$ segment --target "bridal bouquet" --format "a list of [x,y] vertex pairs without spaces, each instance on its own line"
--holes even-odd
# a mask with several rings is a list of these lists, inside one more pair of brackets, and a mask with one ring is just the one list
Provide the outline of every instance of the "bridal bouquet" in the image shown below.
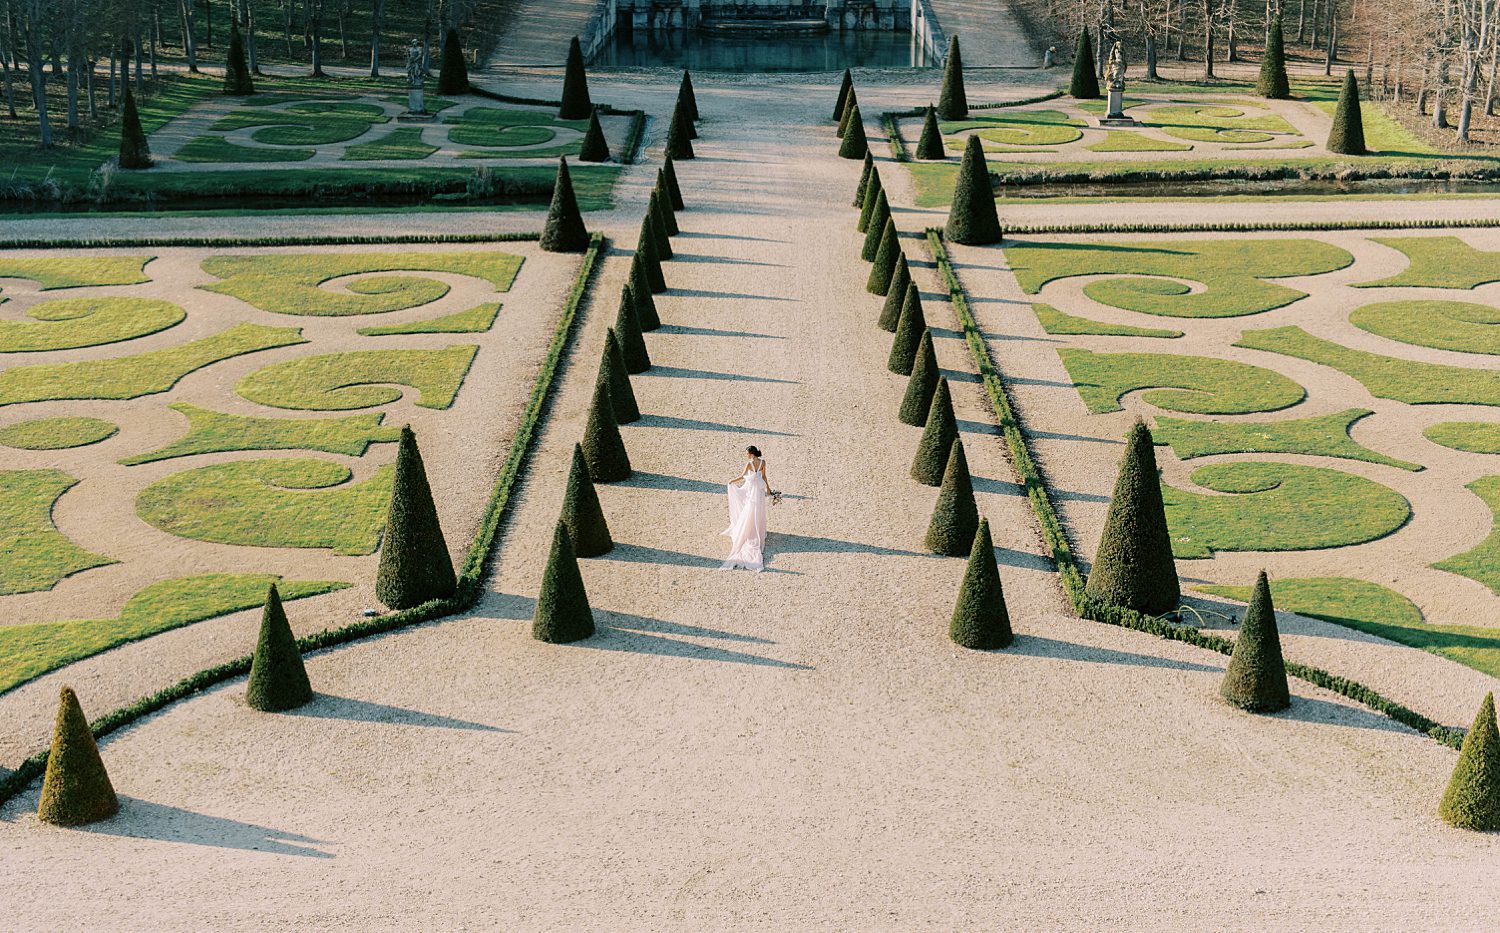
[[782,491],[772,491],[770,494],[770,504],[773,506],[780,504],[782,500]]

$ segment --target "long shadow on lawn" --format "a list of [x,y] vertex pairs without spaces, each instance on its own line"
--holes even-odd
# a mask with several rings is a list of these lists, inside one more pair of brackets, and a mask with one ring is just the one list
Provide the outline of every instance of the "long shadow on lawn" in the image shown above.
[[213,847],[325,859],[333,858],[333,854],[311,847],[328,843],[310,837],[269,827],[203,814],[184,809],[121,795],[121,812],[112,819],[81,827],[77,831],[102,835],[155,840]]
[[313,718],[479,731],[507,733],[513,731],[486,724],[453,718],[406,708],[326,694],[318,694],[311,703],[285,714]]

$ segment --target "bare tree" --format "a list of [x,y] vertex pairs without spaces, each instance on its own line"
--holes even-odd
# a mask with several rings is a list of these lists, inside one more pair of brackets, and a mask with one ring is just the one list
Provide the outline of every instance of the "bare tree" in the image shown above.
[[370,77],[381,77],[380,66],[380,55],[382,35],[384,24],[384,0],[373,0],[372,19],[372,27],[370,47]]

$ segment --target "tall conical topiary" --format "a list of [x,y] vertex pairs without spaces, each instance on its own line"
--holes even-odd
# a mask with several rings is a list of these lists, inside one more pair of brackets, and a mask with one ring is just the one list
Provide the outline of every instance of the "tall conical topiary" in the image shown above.
[[925,485],[937,487],[941,484],[950,454],[953,441],[959,437],[946,377],[939,375],[924,430],[914,460],[911,472],[912,478]]
[[887,294],[899,259],[903,255],[899,237],[892,220],[888,218],[877,254],[867,278],[867,291],[882,296]]
[[87,720],[72,688],[63,686],[52,741],[47,760],[38,811],[39,820],[58,826],[77,826],[102,820],[114,815],[119,810],[119,802],[99,753]]
[[690,124],[682,113],[681,107],[677,105],[674,109],[669,125],[665,149],[665,156],[679,160],[692,160],[695,156],[691,141]]
[[858,232],[867,233],[870,221],[883,190],[883,186],[877,167],[872,166],[862,197],[860,216],[856,228]]
[[639,323],[633,287],[629,282],[622,286],[620,300],[614,330],[619,340],[626,372],[632,374],[644,372],[650,368],[650,361]]
[[674,255],[669,236],[660,219],[660,211],[654,191],[648,199],[647,208],[642,221],[641,236],[650,236],[659,261],[670,260]]
[[559,162],[552,198],[540,242],[540,249],[553,252],[583,252],[587,250],[590,238],[577,203],[566,158],[562,157]]
[[842,122],[846,110],[847,102],[853,86],[851,71],[846,68],[843,74],[836,101],[835,107],[833,111],[832,121],[837,124]]
[[946,238],[959,244],[980,245],[998,243],[1003,239],[988,169],[979,137],[972,134],[968,139],[958,174],[945,231]]
[[841,158],[848,159],[863,159],[869,150],[867,137],[858,105],[854,104],[852,108],[847,130],[844,135],[838,153]]
[[680,113],[684,124],[684,129],[690,139],[698,139],[698,133],[695,126],[696,116],[696,103],[687,97],[685,92],[689,89],[687,85],[680,85],[679,92],[675,105],[675,112]]
[[535,610],[532,629],[533,637],[541,641],[560,644],[578,641],[592,636],[595,632],[592,612],[569,533],[564,523],[560,519],[555,528],[554,537]]
[[639,266],[641,278],[647,283],[646,294],[661,293],[667,289],[660,261],[657,256],[652,238],[648,237],[642,239],[638,237],[635,253],[632,259],[632,280],[635,280],[636,274],[635,267]]
[[607,331],[596,381],[605,383],[609,388],[617,424],[632,423],[639,420],[641,416],[625,364],[621,343],[616,328],[610,327]]
[[1273,18],[1268,29],[1265,51],[1255,90],[1259,96],[1269,99],[1290,99],[1289,83],[1285,65],[1284,40],[1281,20],[1278,16]]
[[401,433],[375,588],[377,599],[391,609],[405,609],[433,600],[453,596],[457,582],[415,436],[409,426],[403,426]]
[[639,254],[632,259],[629,281],[636,312],[636,319],[642,332],[649,332],[659,329],[662,323],[655,305],[645,260]]
[[685,106],[685,115],[689,120],[698,121],[701,117],[692,80],[689,72],[684,70],[679,89],[678,99]]
[[665,176],[667,187],[671,200],[671,204],[674,211],[681,211],[685,209],[685,205],[678,180],[676,175],[672,157],[669,155],[665,158],[662,170]]
[[857,106],[857,95],[852,86],[844,102],[844,108],[838,121],[836,136],[841,139],[845,137],[849,130],[851,115]]
[[602,383],[596,383],[589,416],[582,442],[582,446],[590,475],[595,482],[615,482],[628,478],[632,472],[631,464],[613,412],[613,405],[608,386]]
[[141,125],[134,97],[128,82],[126,83],[121,124],[121,135],[118,156],[118,166],[123,169],[149,169],[153,164],[147,139]]
[[461,44],[457,29],[450,27],[445,34],[437,89],[439,94],[456,95],[467,93],[470,87],[469,78]]
[[912,282],[907,261],[903,252],[897,259],[886,294],[886,298],[878,322],[879,328],[894,334],[899,326],[901,312],[905,304],[907,291]]
[[891,217],[887,198],[884,190],[879,190],[876,194],[875,206],[871,213],[865,233],[865,239],[862,247],[861,258],[868,262],[873,262],[878,254],[879,246],[883,236],[885,228]]
[[1500,830],[1500,734],[1497,730],[1494,696],[1491,692],[1486,696],[1474,721],[1463,741],[1459,757],[1439,807],[1439,814],[1447,822],[1456,827],[1489,832]]
[[1265,572],[1260,571],[1220,690],[1225,701],[1251,712],[1264,713],[1276,712],[1290,707],[1290,696],[1271,594]]
[[916,149],[916,157],[920,160],[945,160],[947,156],[944,139],[941,133],[935,110],[930,104],[926,111],[923,126]]
[[561,103],[558,115],[559,119],[568,120],[579,120],[587,118],[593,110],[579,39],[575,35],[571,40],[566,62]]
[[1331,152],[1349,155],[1368,155],[1364,134],[1358,84],[1352,69],[1346,72],[1326,148]]
[[937,112],[945,120],[959,120],[967,118],[969,112],[964,84],[963,69],[958,36],[950,36]]
[[1151,615],[1158,615],[1175,610],[1181,597],[1150,430],[1137,420],[1126,439],[1124,453],[1098,550],[1088,578],[1086,590],[1089,597]]
[[313,694],[300,651],[281,602],[276,585],[272,584],[269,588],[245,694],[246,705],[254,709],[266,712],[279,712],[299,707],[312,700]]
[[914,366],[899,411],[899,419],[902,423],[920,427],[925,425],[938,379],[941,373],[935,355],[930,329],[924,329],[919,345]]
[[950,639],[960,646],[977,650],[989,650],[1007,648],[1013,641],[1013,634],[1005,602],[991,535],[987,520],[981,519],[973,540],[966,569],[950,624]]
[[924,313],[916,283],[909,283],[892,347],[888,360],[888,367],[892,372],[902,375],[910,375],[914,367],[922,335],[927,329]]
[[926,547],[935,553],[947,556],[965,556],[970,553],[978,524],[978,514],[970,475],[961,439],[956,437],[951,446],[940,489],[925,539]]
[[658,206],[658,216],[661,221],[668,236],[677,236],[681,232],[675,217],[675,210],[672,206],[670,196],[667,188],[664,171],[659,169],[653,191],[653,196]]
[[862,208],[865,194],[874,165],[872,152],[867,151],[863,161],[860,179],[853,201],[853,207]]
[[247,96],[255,93],[253,79],[248,66],[244,42],[237,23],[232,19],[229,49],[226,60],[224,94],[234,96]]
[[1069,92],[1070,96],[1076,99],[1092,100],[1100,98],[1100,91],[1093,50],[1093,44],[1089,31],[1086,26],[1080,33],[1075,54]]
[[576,557],[595,557],[610,552],[614,544],[585,460],[582,445],[575,443],[560,520],[567,529]]
[[610,151],[598,117],[598,110],[596,106],[591,112],[588,125],[578,153],[578,159],[582,162],[602,163],[610,160]]

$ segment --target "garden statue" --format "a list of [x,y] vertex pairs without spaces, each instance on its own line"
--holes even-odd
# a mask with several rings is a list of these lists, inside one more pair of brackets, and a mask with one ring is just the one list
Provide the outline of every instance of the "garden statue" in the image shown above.
[[414,38],[409,44],[407,50],[406,68],[409,92],[408,105],[409,114],[417,115],[426,115],[423,86],[424,79],[423,56],[423,49],[420,41]]
[[1050,69],[1055,66],[1056,50],[1056,45],[1048,47],[1044,53],[1043,70]]
[[1107,88],[1107,108],[1105,117],[1100,121],[1103,126],[1137,125],[1137,121],[1125,114],[1123,105],[1124,77],[1126,68],[1123,58],[1121,43],[1117,40],[1113,45],[1108,58],[1105,70],[1105,76]]

